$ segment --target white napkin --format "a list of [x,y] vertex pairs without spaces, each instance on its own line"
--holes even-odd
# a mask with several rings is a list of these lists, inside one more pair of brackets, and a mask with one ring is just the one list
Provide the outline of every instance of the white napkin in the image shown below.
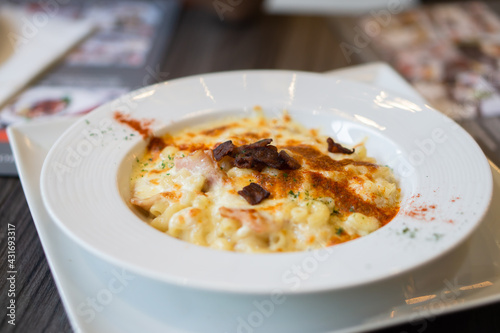
[[0,106],[3,105],[21,89],[25,87],[29,82],[66,53],[92,31],[94,26],[92,22],[81,20],[68,20],[56,17],[55,13],[51,11],[28,12],[19,8],[8,6],[0,6]]

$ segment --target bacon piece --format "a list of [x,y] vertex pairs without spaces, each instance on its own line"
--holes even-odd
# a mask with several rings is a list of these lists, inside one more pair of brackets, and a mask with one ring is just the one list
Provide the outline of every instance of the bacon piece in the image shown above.
[[166,146],[166,144],[162,138],[156,137],[151,137],[150,141],[147,148],[151,153],[155,160],[159,155],[160,153]]
[[351,149],[353,150],[344,147],[337,143],[335,143],[333,139],[329,137],[330,138],[327,138],[328,147],[328,151],[332,153],[351,154],[355,153],[355,149]]
[[213,154],[216,161],[220,161],[224,156],[229,155],[236,149],[236,147],[232,142],[231,140],[222,143],[213,150]]
[[257,142],[239,147],[234,146],[231,141],[227,141],[219,145],[213,150],[216,160],[219,161],[226,156],[234,157],[234,165],[239,168],[246,168],[255,170],[260,172],[263,168],[267,166],[281,170],[294,170],[300,168],[300,164],[292,157],[282,150],[279,154],[277,147],[270,145],[273,140],[269,138],[257,141]]
[[263,139],[253,143],[252,144],[244,145],[238,148],[237,154],[238,153],[245,153],[245,150],[250,150],[255,148],[264,147],[268,146],[272,141],[271,137],[267,139]]
[[283,161],[283,166],[279,169],[284,170],[295,170],[300,168],[301,166],[299,162],[298,162],[285,151],[281,150],[279,154],[279,158]]
[[253,156],[258,162],[262,163],[267,166],[269,166],[275,168],[280,168],[282,164],[279,158],[279,155],[276,147],[275,146],[267,145],[269,146],[262,147],[258,147],[254,149],[251,150]]
[[220,207],[219,212],[223,218],[224,217],[234,219],[240,221],[242,224],[255,232],[260,234],[272,232],[277,230],[281,227],[275,223],[270,219],[260,213],[254,209],[230,208],[224,207]]
[[254,158],[255,157],[250,154],[246,155],[239,155],[235,158],[234,163],[236,167],[241,168],[246,168],[255,170],[260,172],[266,166],[265,164],[260,162]]
[[212,151],[208,150],[205,151],[199,150],[183,158],[176,157],[174,161],[176,169],[181,169],[185,168],[193,173],[201,173],[207,180],[208,188],[204,188],[207,190],[212,186],[219,183],[226,176],[219,168],[217,164],[213,158]]
[[265,166],[278,167],[280,164],[278,158],[277,148],[273,146],[266,146],[264,147],[258,147],[242,149],[240,146],[241,153],[235,156],[235,165],[240,168],[247,168],[256,170],[261,171]]
[[252,183],[247,186],[246,186],[240,191],[238,191],[238,194],[242,196],[246,201],[252,205],[254,205],[258,204],[264,200],[265,199],[269,197],[270,193],[260,185],[255,183]]

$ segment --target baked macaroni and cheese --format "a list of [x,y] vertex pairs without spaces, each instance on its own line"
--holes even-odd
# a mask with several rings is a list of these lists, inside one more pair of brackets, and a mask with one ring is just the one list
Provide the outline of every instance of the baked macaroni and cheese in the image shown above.
[[202,246],[240,252],[273,252],[309,250],[342,243],[371,233],[389,222],[399,211],[400,191],[389,167],[378,165],[374,159],[368,157],[363,143],[349,149],[313,129],[307,129],[295,122],[285,112],[280,119],[267,119],[256,107],[256,116],[249,118],[229,118],[149,139],[148,147],[143,157],[137,159],[131,178],[132,204],[139,207],[149,215],[151,226],[174,237]]

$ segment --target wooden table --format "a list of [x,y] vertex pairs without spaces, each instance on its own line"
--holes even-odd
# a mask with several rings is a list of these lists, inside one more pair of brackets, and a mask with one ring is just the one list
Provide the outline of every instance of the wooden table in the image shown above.
[[[288,69],[321,72],[349,65],[338,47],[341,41],[339,29],[332,28],[332,19],[315,17],[262,15],[250,24],[239,26],[233,26],[222,24],[214,17],[195,10],[185,10],[181,16],[177,31],[170,45],[169,52],[162,65],[162,71],[168,72],[167,79],[209,72],[245,69]],[[72,332],[51,274],[23,193],[19,178],[0,178],[0,256],[2,264],[0,271],[0,295],[1,303],[0,332]],[[387,329],[379,332],[500,332],[500,303]],[[15,224],[17,233],[17,302],[16,327],[9,326],[5,314],[8,287],[6,267],[6,232],[8,223]],[[363,61],[354,58],[350,66]],[[343,23],[340,17],[337,25]]]

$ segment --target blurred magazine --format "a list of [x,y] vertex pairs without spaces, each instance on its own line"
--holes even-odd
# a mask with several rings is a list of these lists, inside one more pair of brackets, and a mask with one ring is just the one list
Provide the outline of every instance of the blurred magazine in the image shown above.
[[179,2],[175,0],[166,1],[141,1],[137,0],[125,1],[96,1],[64,1],[65,5],[54,7],[48,7],[39,2],[18,1],[11,4],[18,6],[23,10],[30,12],[37,11],[48,16],[56,15],[68,19],[91,19],[97,27],[96,32],[74,49],[54,68],[37,82],[22,92],[0,111],[0,175],[17,175],[5,130],[8,125],[21,121],[34,121],[55,116],[83,114],[129,91],[167,79],[160,66],[165,54],[169,40],[173,33],[180,10]]
[[[361,27],[372,28],[373,47],[377,53],[400,73],[437,109],[456,120],[500,115],[500,18],[483,2],[466,2],[453,4],[443,4],[421,7],[398,14],[375,18],[371,15],[364,16],[360,22]],[[376,31],[374,21],[380,30]]]
[[372,37],[365,36],[378,56],[389,63],[412,84],[415,89],[435,108],[455,120],[474,137],[488,157],[496,164],[500,166],[500,19],[493,9],[500,13],[499,3],[463,2],[459,3],[438,4],[420,7],[394,15],[376,16],[372,14],[362,17],[358,22]]

